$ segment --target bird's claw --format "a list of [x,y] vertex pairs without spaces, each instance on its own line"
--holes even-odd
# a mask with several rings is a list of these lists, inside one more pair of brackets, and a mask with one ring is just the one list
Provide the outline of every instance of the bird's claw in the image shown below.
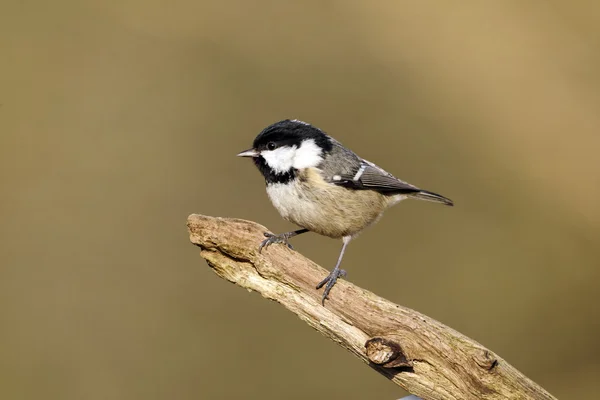
[[325,288],[322,297],[322,304],[324,307],[324,303],[328,296],[331,290],[337,281],[341,277],[345,277],[347,274],[345,270],[341,269],[334,269],[331,273],[316,286],[316,289],[319,289],[325,285]]
[[274,243],[283,243],[289,248],[293,250],[292,246],[289,242],[289,233],[275,234],[269,232],[265,232],[264,235],[267,239],[263,240],[259,246],[258,250],[261,254],[262,249],[267,247]]

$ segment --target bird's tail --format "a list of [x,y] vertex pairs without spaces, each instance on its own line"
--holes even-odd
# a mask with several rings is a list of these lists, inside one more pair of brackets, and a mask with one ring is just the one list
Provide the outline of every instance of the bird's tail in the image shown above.
[[421,190],[408,196],[414,198],[421,200],[429,201],[439,203],[450,206],[454,205],[453,201],[445,197],[435,193],[429,191]]

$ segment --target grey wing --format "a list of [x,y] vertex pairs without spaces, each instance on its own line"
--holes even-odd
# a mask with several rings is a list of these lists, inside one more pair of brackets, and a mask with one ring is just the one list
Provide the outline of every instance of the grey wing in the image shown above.
[[422,191],[415,186],[400,180],[376,165],[362,158],[360,163],[356,169],[350,173],[334,175],[332,178],[332,183],[352,189],[359,190],[371,190],[379,192],[383,194],[408,194]]

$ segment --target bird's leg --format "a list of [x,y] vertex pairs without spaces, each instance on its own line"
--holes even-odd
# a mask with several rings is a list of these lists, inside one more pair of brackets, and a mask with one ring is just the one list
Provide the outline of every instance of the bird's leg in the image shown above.
[[325,285],[325,288],[322,297],[322,305],[324,306],[325,299],[328,298],[329,293],[337,281],[339,277],[346,277],[346,271],[339,268],[346,248],[351,239],[351,236],[347,236],[343,238],[343,245],[335,267],[328,276],[319,283],[316,287],[316,289],[319,289]]
[[274,234],[269,232],[265,232],[264,235],[268,239],[263,240],[259,246],[258,251],[261,252],[263,248],[265,248],[274,243],[282,243],[286,244],[288,248],[293,249],[292,245],[289,242],[289,238],[308,232],[308,229],[301,229],[295,231],[278,234]]

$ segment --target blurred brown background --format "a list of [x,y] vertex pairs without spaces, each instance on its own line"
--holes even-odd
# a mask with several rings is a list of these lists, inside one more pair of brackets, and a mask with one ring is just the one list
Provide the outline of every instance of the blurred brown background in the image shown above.
[[[524,1],[483,2],[327,1],[282,2],[274,1],[28,1],[4,0],[0,5],[0,155],[2,187],[0,237],[0,399],[307,399],[396,399],[404,393],[278,306],[215,277],[189,242],[184,221],[191,212],[256,220],[277,232],[291,229],[268,203],[262,178],[248,160],[235,158],[264,126],[283,118],[298,118],[314,123],[360,154],[414,184],[444,194],[457,202],[453,209],[420,202],[404,202],[351,245],[344,263],[351,281],[389,299],[432,316],[488,346],[559,398],[594,398],[600,388],[599,302],[600,166],[600,7],[598,2]],[[334,265],[341,243],[316,235],[295,238],[295,248],[329,269]],[[391,247],[401,247],[405,257],[390,260]],[[368,262],[374,252],[379,258],[377,265]]]

